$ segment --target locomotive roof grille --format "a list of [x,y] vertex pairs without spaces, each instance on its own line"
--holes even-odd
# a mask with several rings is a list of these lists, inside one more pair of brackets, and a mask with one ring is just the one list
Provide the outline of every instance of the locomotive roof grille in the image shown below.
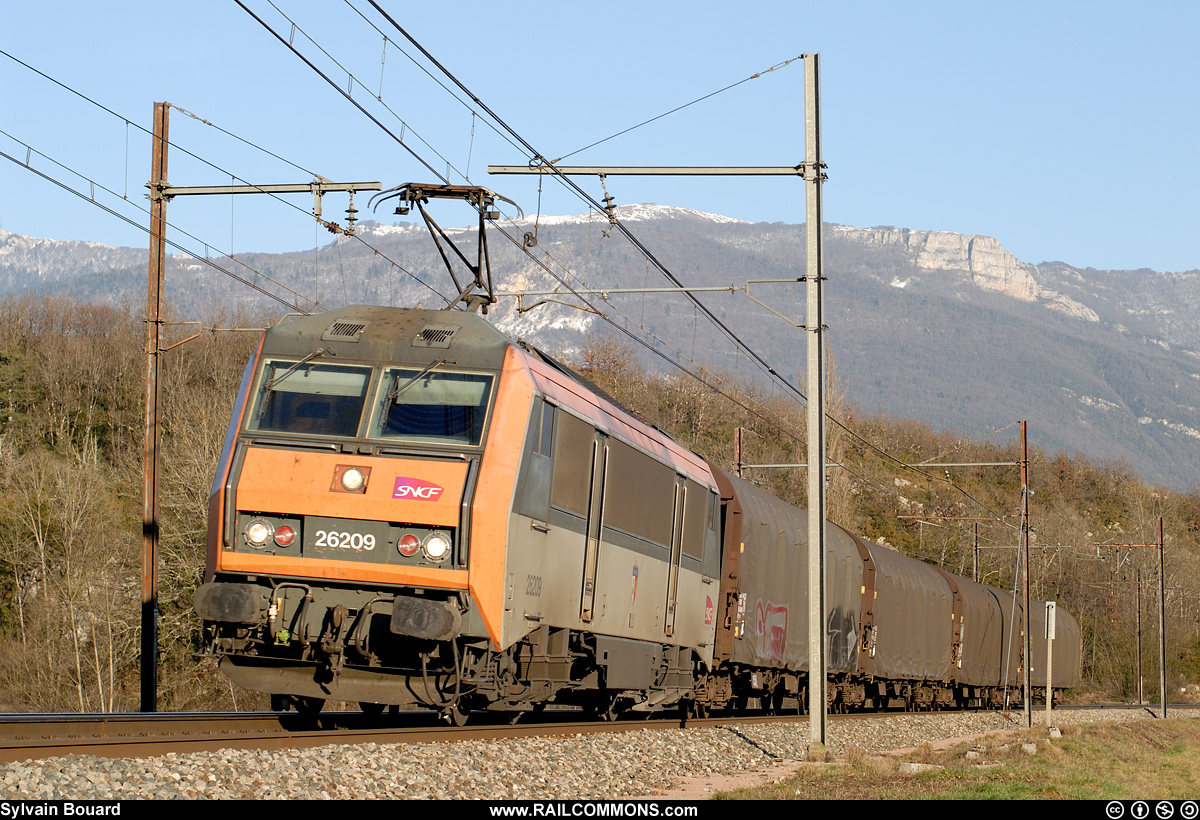
[[370,321],[358,320],[341,320],[333,323],[322,335],[322,341],[334,341],[357,342]]
[[417,334],[412,343],[414,347],[448,349],[452,339],[459,329],[457,326],[427,325]]

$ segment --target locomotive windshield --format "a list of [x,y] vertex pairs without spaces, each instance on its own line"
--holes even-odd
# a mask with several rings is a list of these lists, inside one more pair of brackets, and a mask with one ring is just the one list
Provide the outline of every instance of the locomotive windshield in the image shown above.
[[378,409],[374,414],[370,433],[372,437],[475,446],[481,442],[493,380],[492,375],[402,368],[395,368],[385,371]]
[[260,386],[248,427],[252,430],[303,433],[319,435],[353,437],[357,435],[371,373],[370,368],[305,362],[267,361],[260,379]]

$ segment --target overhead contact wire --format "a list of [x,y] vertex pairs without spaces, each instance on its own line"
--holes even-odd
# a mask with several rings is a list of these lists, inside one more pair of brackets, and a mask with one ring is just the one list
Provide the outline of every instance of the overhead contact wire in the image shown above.
[[[431,80],[445,91],[456,101],[468,111],[474,114],[476,112],[472,108],[423,65],[422,65],[395,42],[388,37],[386,33],[348,0],[343,1],[365,22],[384,38],[385,43],[390,42],[419,70],[428,76]],[[511,137],[507,135],[491,122],[484,120],[485,124],[495,133],[511,146],[520,150],[521,146],[514,142]],[[400,119],[393,111],[393,115]],[[432,150],[436,150],[429,146]]]
[[[0,54],[7,57],[25,68],[103,111],[150,136],[154,136],[152,131],[132,120],[121,115],[94,99],[56,79],[1,49]],[[178,143],[168,140],[167,145],[195,159],[199,162],[224,174],[228,174],[234,179],[253,187],[257,186],[191,151]],[[275,157],[314,176],[318,176],[252,142],[232,134],[230,135],[255,148]],[[170,103],[166,104],[208,125],[212,124],[196,115]],[[269,195],[286,204],[303,212],[303,210],[272,193]],[[228,134],[228,133],[217,126],[212,126]]]
[[[153,137],[152,132],[141,125],[121,115],[94,99],[0,49],[0,53],[27,69],[125,123],[127,131],[130,125]],[[166,103],[171,107],[192,118],[316,178],[320,175],[253,142],[223,128],[173,103]],[[258,187],[252,183],[176,143],[168,140],[167,144],[207,166],[251,187]],[[395,268],[406,274],[449,303],[450,299],[425,282],[421,281],[417,276],[357,235],[358,240],[387,261]],[[258,271],[254,271],[255,275],[263,278],[294,294],[298,298],[324,310],[319,300],[302,295]],[[110,193],[128,202],[128,195],[122,196],[91,180],[41,152],[36,152],[41,156]],[[272,192],[263,192],[277,201],[309,217],[314,215],[310,212]],[[209,248],[210,244],[173,224],[167,223],[170,227]],[[249,270],[254,270],[234,257],[232,247],[228,255],[230,259]],[[10,138],[30,149],[35,150],[16,137],[0,131]],[[147,209],[132,203],[144,213],[149,213]],[[196,255],[187,250],[188,255]]]
[[[294,29],[300,33],[311,43],[328,59],[342,71],[346,73],[352,85],[356,84],[369,94],[371,90],[309,34],[271,0],[267,1],[283,19],[290,23]],[[382,85],[379,94],[373,96],[394,119],[401,124],[401,135],[406,128],[423,144],[442,160],[446,163],[447,167],[453,170],[465,179],[465,175],[420,134],[382,99]],[[385,55],[387,39],[385,35]],[[381,67],[381,84],[383,69]]]
[[[27,143],[0,129],[0,133],[32,152],[89,183],[93,188],[97,188],[125,202],[148,216],[149,210],[133,202],[100,183],[93,180],[55,159],[33,148]],[[47,180],[52,182],[131,224],[136,224],[126,217],[96,201],[94,195],[90,197],[62,182],[6,154],[0,153],[6,158]],[[317,308],[322,308],[319,301],[303,295],[271,277],[256,270],[230,254],[228,258],[272,284]],[[202,244],[207,248],[213,245],[167,221],[167,226]],[[170,243],[175,247],[198,258],[203,258],[174,243]],[[149,231],[144,226],[138,225],[139,229]]]
[[240,0],[235,0],[250,16],[275,37],[329,84],[357,108],[435,176],[445,184],[449,184],[449,180],[435,169],[423,158],[358,102],[293,46],[250,9]]
[[661,119],[703,101],[739,86],[763,75],[784,67],[803,58],[798,56],[779,63],[769,68],[724,87],[637,124],[629,127],[574,151],[555,159],[552,163],[558,163],[570,157]]
[[[26,164],[0,150],[1,156],[56,185],[135,227],[149,234],[153,233],[150,228],[137,222],[58,180]],[[163,236],[162,241],[193,258],[208,265],[287,307],[292,308],[306,315],[311,314],[298,306],[234,273],[174,242]],[[319,303],[302,296],[294,291],[289,292],[319,308]],[[255,271],[257,275],[269,278]]]
[[[608,210],[560,170],[500,117],[414,38],[374,0],[368,0],[377,12],[398,31],[474,103],[522,145],[531,156],[531,164],[535,166],[545,165],[560,181],[601,214],[606,214]],[[682,282],[618,219],[614,219],[615,227],[674,285],[729,339],[778,382],[807,404],[807,398],[803,391],[784,377],[707,308],[699,298],[685,290]],[[887,453],[826,413],[827,418],[878,453],[904,467],[927,477],[946,482],[984,509],[994,513],[971,495],[948,479],[927,473]]]
[[[559,179],[600,213],[607,213],[604,207],[576,183],[560,171],[447,69],[402,27],[374,0],[369,0],[372,6],[434,65],[456,85],[477,105],[522,144],[531,155],[533,164],[546,164]],[[718,318],[694,295],[684,291],[684,295],[690,300],[732,341],[756,361],[781,383],[806,401],[802,391],[783,377]],[[684,287],[681,281],[637,239],[620,220],[615,220],[616,228],[665,276],[679,289]]]

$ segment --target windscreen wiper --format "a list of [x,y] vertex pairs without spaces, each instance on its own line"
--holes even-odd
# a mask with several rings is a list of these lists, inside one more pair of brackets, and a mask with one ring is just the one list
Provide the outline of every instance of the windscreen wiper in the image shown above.
[[302,365],[310,361],[325,355],[335,355],[332,350],[328,350],[325,348],[319,348],[298,361],[281,374],[274,377],[265,385],[264,391],[268,392],[294,372]]
[[388,403],[393,404],[397,398],[419,380],[441,365],[445,364],[446,360],[443,358],[436,361],[426,367],[402,385],[399,385],[386,396]]

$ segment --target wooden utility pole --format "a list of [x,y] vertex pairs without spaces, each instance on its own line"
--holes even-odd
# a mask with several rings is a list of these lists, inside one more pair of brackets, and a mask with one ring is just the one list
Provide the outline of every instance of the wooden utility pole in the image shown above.
[[318,179],[311,183],[279,185],[208,186],[188,188],[172,187],[167,181],[170,102],[154,103],[151,180],[148,184],[151,212],[146,340],[143,525],[141,640],[141,712],[157,711],[157,559],[160,533],[158,491],[161,393],[159,377],[161,346],[163,279],[165,257],[166,203],[174,197],[181,195],[213,195],[255,193],[312,193],[314,197],[314,217],[333,232],[353,234],[353,225],[345,229],[321,219],[321,196],[330,191],[381,190],[381,182],[334,183]]
[[160,437],[159,415],[160,385],[158,378],[165,250],[165,201],[161,192],[167,180],[169,103],[154,103],[151,179],[150,183],[151,219],[149,255],[148,297],[146,319],[146,358],[143,521],[142,593],[141,602],[141,712],[155,712],[157,707],[157,559],[159,539],[158,448]]
[[1020,425],[1022,505],[1022,556],[1023,578],[1023,656],[1024,714],[1027,728],[1032,726],[1031,679],[1030,669],[1032,658],[1031,654],[1030,613],[1031,604],[1030,583],[1030,550],[1028,459],[1026,428],[1026,421],[1022,420]]
[[973,561],[972,580],[979,584],[980,581],[979,556],[979,525],[976,521],[973,526]]
[[1142,625],[1141,590],[1141,571],[1139,567],[1136,571],[1136,593],[1137,615],[1136,621],[1137,637],[1137,684],[1138,706],[1144,705],[1144,684],[1142,648]]
[[1165,566],[1164,547],[1163,518],[1159,515],[1158,520],[1159,581],[1160,602],[1159,623],[1160,645],[1160,656],[1159,663],[1160,673],[1161,717],[1166,720],[1167,714],[1166,673],[1165,631]]
[[[1159,678],[1162,719],[1167,717],[1165,622],[1165,549],[1163,519],[1160,515],[1158,519],[1158,536],[1157,543],[1145,544],[1096,544],[1097,547],[1128,548],[1157,548],[1159,565],[1158,571],[1160,604],[1159,609]],[[1139,603],[1138,607],[1139,623],[1139,648],[1140,644],[1140,570],[1138,580]],[[1141,661],[1139,656],[1138,664],[1139,690],[1139,701],[1141,698],[1140,686],[1141,676]]]

